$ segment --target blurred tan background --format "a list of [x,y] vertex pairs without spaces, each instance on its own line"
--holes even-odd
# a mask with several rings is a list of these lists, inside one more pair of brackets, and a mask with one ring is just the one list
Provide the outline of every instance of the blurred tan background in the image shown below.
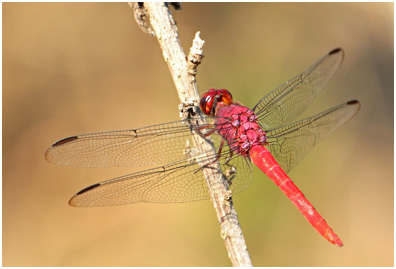
[[[64,137],[86,133],[136,128],[178,119],[178,98],[157,41],[142,32],[135,22],[130,8],[124,3],[3,3],[3,266],[230,266],[211,201],[181,204],[141,204],[104,208],[72,208],[66,203],[74,193],[91,184],[140,170],[136,168],[115,168],[89,169],[57,166],[44,161],[44,152],[51,144]],[[316,148],[290,175],[295,182],[344,241],[346,247],[336,248],[320,237],[270,180],[259,171],[255,171],[255,183],[248,190],[233,197],[253,264],[257,266],[393,266],[394,257],[393,82],[393,3],[313,3],[195,4],[183,3],[181,12],[172,9],[184,48],[188,50],[197,30],[205,41],[203,63],[198,70],[198,84],[201,93],[210,87],[229,88],[236,99],[251,107],[268,92],[296,75],[333,48],[341,46],[346,50],[345,62],[335,77],[317,98],[305,115],[311,115],[348,100],[359,99],[363,106],[358,115]]]

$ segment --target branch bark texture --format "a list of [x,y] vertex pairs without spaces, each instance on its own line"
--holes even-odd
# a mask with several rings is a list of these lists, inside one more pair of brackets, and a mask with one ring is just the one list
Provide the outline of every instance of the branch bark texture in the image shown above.
[[[204,119],[200,118],[201,112],[197,107],[199,100],[199,96],[195,77],[197,65],[201,62],[203,56],[202,49],[204,42],[199,37],[199,31],[196,35],[188,57],[181,46],[176,25],[170,12],[166,4],[160,3],[149,2],[142,4],[132,3],[131,6],[134,10],[136,19],[143,30],[151,35],[155,35],[159,43],[163,53],[164,59],[168,66],[177,90],[181,104],[180,108],[182,117],[186,117],[186,111],[193,112],[200,123],[205,124]],[[210,168],[203,168],[202,171],[205,176],[216,214],[220,224],[221,236],[224,239],[228,254],[233,266],[243,267],[252,266],[243,235],[239,223],[235,209],[232,202],[232,194],[228,187],[228,183],[223,174],[218,164],[216,169]],[[214,154],[215,150],[213,143],[196,134],[194,136],[195,146],[198,152]],[[206,164],[202,162],[201,167]]]

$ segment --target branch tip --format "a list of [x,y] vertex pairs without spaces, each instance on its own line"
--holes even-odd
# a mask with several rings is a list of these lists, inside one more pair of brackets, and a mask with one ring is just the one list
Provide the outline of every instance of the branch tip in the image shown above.
[[156,35],[151,27],[150,22],[149,15],[147,11],[144,6],[144,3],[140,2],[128,2],[128,5],[132,8],[134,12],[134,16],[135,20],[142,31],[154,37]]
[[201,63],[204,56],[203,51],[203,46],[205,42],[205,41],[200,38],[200,32],[198,31],[195,36],[192,46],[190,49],[188,57],[188,73],[193,76],[193,78],[196,76],[197,72],[197,66]]

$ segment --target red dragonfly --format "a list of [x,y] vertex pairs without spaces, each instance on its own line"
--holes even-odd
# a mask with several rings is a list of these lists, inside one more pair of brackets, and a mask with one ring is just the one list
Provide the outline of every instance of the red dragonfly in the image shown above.
[[[252,109],[233,101],[231,93],[224,89],[217,90],[211,89],[202,95],[200,107],[209,123],[200,124],[192,118],[136,129],[88,134],[69,137],[56,142],[46,151],[45,156],[47,160],[56,164],[85,167],[110,167],[160,165],[159,167],[115,178],[92,185],[80,191],[69,200],[70,206],[111,206],[145,202],[162,203],[196,201],[210,198],[206,182],[200,170],[209,167],[216,162],[220,164],[233,193],[245,190],[252,183],[251,163],[255,164],[275,183],[319,233],[329,241],[338,246],[344,245],[340,239],[292,181],[286,173],[296,166],[316,144],[324,139],[358,112],[360,104],[355,100],[341,104],[316,115],[293,123],[306,109],[316,95],[330,79],[341,64],[345,52],[338,47],[327,54],[303,72],[268,94]],[[213,138],[216,152],[200,154],[192,147],[195,134],[206,139],[209,135]]]

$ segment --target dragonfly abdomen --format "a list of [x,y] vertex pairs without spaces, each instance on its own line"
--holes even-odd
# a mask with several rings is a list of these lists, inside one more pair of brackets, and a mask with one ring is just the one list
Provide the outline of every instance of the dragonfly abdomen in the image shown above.
[[323,217],[319,214],[308,200],[279,165],[269,151],[263,146],[256,146],[251,149],[249,153],[251,161],[271,179],[282,191],[297,208],[300,212],[322,236],[335,245],[339,246],[343,246],[341,239],[336,235],[332,229],[326,222]]

